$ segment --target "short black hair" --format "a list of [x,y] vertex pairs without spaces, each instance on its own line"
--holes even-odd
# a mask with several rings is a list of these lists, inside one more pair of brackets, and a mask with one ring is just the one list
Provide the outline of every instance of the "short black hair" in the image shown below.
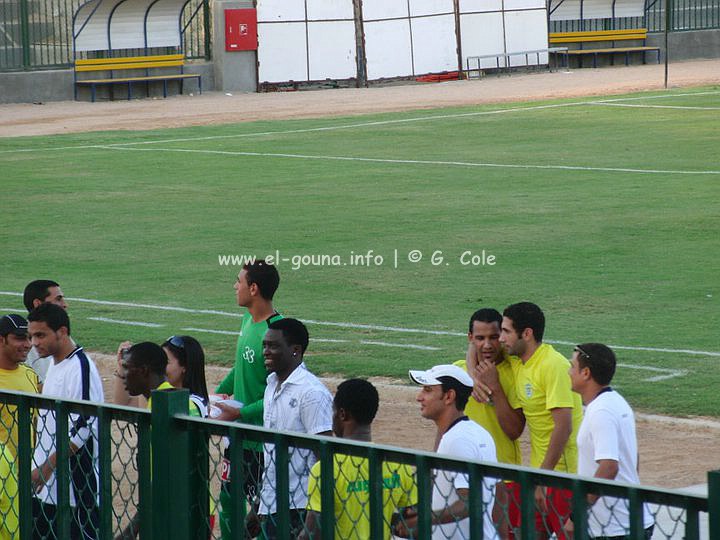
[[280,279],[279,274],[275,266],[269,264],[264,260],[258,260],[251,263],[247,263],[242,267],[246,272],[246,278],[249,285],[256,284],[262,297],[267,300],[272,300],[275,293],[279,285]]
[[596,383],[602,386],[606,386],[610,384],[615,374],[617,362],[615,353],[608,346],[598,343],[583,343],[576,347],[578,363],[579,368],[589,368],[591,376]]
[[268,330],[278,330],[282,332],[284,340],[288,346],[296,345],[300,345],[301,349],[301,354],[304,354],[309,344],[309,335],[306,327],[301,321],[291,318],[284,318],[273,322],[268,325]]
[[52,330],[56,332],[62,327],[66,327],[69,336],[71,331],[69,317],[66,311],[54,304],[47,303],[43,303],[29,313],[28,318],[28,322],[45,322]]
[[473,332],[473,326],[475,321],[489,323],[497,323],[499,328],[501,327],[502,323],[502,316],[496,309],[490,308],[482,308],[473,313],[470,319],[468,332],[471,333]]
[[348,412],[357,423],[363,425],[370,425],[376,416],[379,406],[379,395],[377,390],[373,384],[363,379],[355,378],[343,381],[337,388],[333,402],[336,409],[343,409]]
[[147,367],[150,372],[157,375],[165,376],[168,359],[166,353],[160,346],[155,343],[149,342],[141,342],[130,347],[128,353],[134,365],[138,367]]
[[545,324],[545,317],[540,307],[533,303],[529,302],[520,302],[509,306],[503,311],[503,316],[512,319],[513,327],[519,335],[527,328],[532,329],[534,337],[537,342],[541,342],[544,336]]
[[441,384],[442,392],[447,393],[450,389],[454,390],[456,395],[455,404],[457,410],[462,411],[464,410],[466,406],[472,391],[472,387],[468,387],[453,377],[445,376],[437,377]]
[[49,288],[54,287],[60,287],[57,282],[50,280],[36,280],[29,283],[25,288],[23,294],[23,301],[28,313],[33,311],[34,307],[33,303],[35,299],[37,299],[43,302],[50,294]]

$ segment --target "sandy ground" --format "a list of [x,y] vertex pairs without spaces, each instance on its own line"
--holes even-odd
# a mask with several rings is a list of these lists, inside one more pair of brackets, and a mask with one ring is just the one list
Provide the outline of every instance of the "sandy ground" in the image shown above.
[[[683,419],[639,414],[637,420],[641,465],[641,477],[643,484],[668,488],[681,488],[707,482],[707,471],[718,468],[719,464],[715,450],[720,439],[720,423],[716,419],[704,418]],[[383,378],[370,378],[379,390],[381,403],[379,412],[373,426],[373,438],[375,442],[408,448],[431,451],[435,436],[435,424],[422,418],[415,400],[418,388],[400,381]],[[116,358],[108,355],[93,354],[104,382],[106,399],[111,399]],[[222,367],[208,366],[206,370],[208,388],[212,391],[229,370]],[[327,376],[322,379],[333,393],[342,379]],[[525,456],[529,458],[529,443],[523,436],[522,443]]]
[[[40,135],[117,129],[131,130],[229,123],[273,119],[321,117],[492,103],[611,94],[645,90],[660,90],[664,88],[664,65],[648,65],[577,69],[562,71],[492,76],[471,80],[356,89],[321,90],[317,91],[227,95],[218,91],[196,96],[179,96],[167,99],[146,99],[95,103],[81,102],[56,102],[40,104],[18,104],[0,105],[0,136]],[[669,87],[679,87],[720,84],[720,59],[672,63],[669,68]]]
[[[0,105],[0,136],[42,135],[103,130],[129,130],[229,123],[258,120],[321,117],[454,106],[613,94],[637,91],[660,90],[664,89],[664,65],[645,65],[493,76],[478,80],[382,87],[281,93],[228,95],[216,92],[197,96],[179,96],[163,100],[150,99],[94,103],[76,102]],[[638,422],[642,480],[645,484],[675,488],[705,483],[707,471],[720,467],[716,450],[720,434],[720,422],[706,418],[684,419],[639,415]],[[420,417],[414,400],[416,389],[398,381],[376,380],[381,392],[381,410],[375,424],[374,437],[377,442],[419,449],[430,450],[434,438],[433,425]],[[720,59],[672,63],[669,69],[669,87],[683,87],[720,84]],[[110,396],[114,358],[104,355],[95,355],[106,384],[106,394]],[[212,388],[223,376],[224,368],[208,367],[208,384]],[[332,390],[339,381],[328,377],[327,382]]]

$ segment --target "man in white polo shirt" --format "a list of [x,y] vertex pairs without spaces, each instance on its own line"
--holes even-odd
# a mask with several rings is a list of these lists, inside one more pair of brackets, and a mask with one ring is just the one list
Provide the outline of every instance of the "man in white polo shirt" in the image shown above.
[[[575,347],[569,372],[573,391],[579,393],[586,408],[577,436],[578,456],[578,474],[633,484],[639,484],[638,465],[638,450],[634,414],[626,400],[610,386],[616,367],[616,356],[609,347],[598,343],[585,343]],[[610,540],[630,539],[629,510],[627,501],[607,496],[600,497],[592,493],[587,495],[587,501],[590,507],[588,518],[590,538]],[[644,506],[643,522],[646,540],[652,537],[654,522],[648,508]]]
[[[417,396],[421,416],[434,421],[437,427],[435,452],[466,460],[496,463],[496,448],[492,437],[487,430],[468,418],[463,412],[473,389],[473,380],[468,373],[456,365],[437,365],[427,371],[409,370],[410,379],[422,387]],[[451,471],[436,470],[432,498],[432,536],[433,540],[446,539],[470,539],[469,496],[469,475]],[[485,477],[483,482],[482,497],[484,510],[483,521],[483,538],[491,540],[499,537],[491,516],[497,482]],[[407,520],[408,532],[413,537],[417,537],[416,516]]]
[[[39,412],[37,425],[38,437],[33,459],[33,470],[31,476],[32,487],[35,494],[33,500],[34,538],[46,538],[60,540],[57,529],[57,507],[59,500],[57,490],[56,471],[58,467],[69,467],[70,480],[69,501],[72,508],[71,535],[73,539],[88,540],[97,538],[99,525],[98,500],[98,427],[96,418],[81,416],[73,413],[68,415],[69,463],[57,463],[56,437],[65,435],[58,434],[55,411],[44,409]],[[104,402],[102,383],[95,364],[70,338],[70,322],[66,311],[55,304],[43,303],[28,315],[29,333],[33,344],[42,357],[52,356],[54,360],[49,366],[42,392],[43,396],[74,400],[87,400],[98,403]]]
[[[30,282],[25,288],[23,292],[23,302],[28,312],[29,313],[43,303],[50,303],[58,306],[67,311],[67,305],[65,297],[58,283],[52,280],[41,279]],[[41,390],[49,367],[53,360],[51,356],[41,356],[38,352],[34,345],[29,352],[26,359],[26,364],[36,372],[39,380]]]
[[[303,357],[309,341],[308,331],[302,323],[295,319],[288,318],[275,321],[269,324],[263,342],[263,354],[269,375],[264,395],[264,408],[263,427],[279,431],[292,431],[311,434],[332,435],[332,396],[322,382],[305,367]],[[289,448],[289,494],[276,492],[276,452],[273,444],[264,444],[264,466],[258,511],[263,538],[269,539],[282,538],[296,538],[303,526],[308,498],[307,491],[310,469],[317,459],[309,449]],[[289,497],[290,519],[290,532],[278,530],[277,515],[277,496]],[[249,529],[253,529],[251,516]]]

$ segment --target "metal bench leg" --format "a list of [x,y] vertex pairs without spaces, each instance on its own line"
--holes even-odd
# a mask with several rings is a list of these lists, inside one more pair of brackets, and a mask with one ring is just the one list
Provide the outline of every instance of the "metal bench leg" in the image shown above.
[[202,81],[201,76],[199,76],[197,77],[199,89],[199,94],[202,94]]
[[167,79],[163,80],[163,97],[166,98],[167,98]]
[[[625,56],[625,65],[628,66],[629,66],[629,55],[630,55],[629,51],[626,51]],[[645,63],[643,60],[643,64]]]
[[597,61],[598,55],[599,54],[595,53],[593,55],[593,68],[597,68]]
[[127,83],[128,87],[127,92],[128,98],[127,96],[128,101],[131,100],[132,96],[132,86],[131,82],[129,82]]
[[94,102],[96,101],[96,88],[95,84],[92,84],[91,87],[91,101]]

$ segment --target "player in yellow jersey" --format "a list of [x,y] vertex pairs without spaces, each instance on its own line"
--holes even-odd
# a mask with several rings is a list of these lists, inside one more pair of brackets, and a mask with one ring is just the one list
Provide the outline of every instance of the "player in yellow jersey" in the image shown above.
[[[367,458],[336,453],[334,457],[334,508],[335,538],[347,540],[362,540],[370,537],[369,480],[369,466]],[[360,379],[349,379],[340,384],[333,401],[333,431],[337,437],[366,442],[371,442],[371,424],[378,410],[379,398],[377,391],[370,382]],[[403,464],[384,462],[382,466],[383,494],[384,538],[390,538],[390,527],[394,514],[414,515],[414,510],[408,510],[417,503],[417,489],[412,468]],[[308,509],[304,529],[299,539],[319,538],[320,513],[322,509],[320,486],[320,465],[318,461],[311,469],[308,486]]]
[[[582,405],[578,394],[572,392],[568,371],[570,362],[550,345],[542,342],[545,328],[545,318],[541,309],[533,303],[522,302],[508,306],[503,313],[500,341],[509,355],[517,356],[520,360],[515,369],[517,406],[522,409],[530,434],[532,467],[571,473],[577,472],[577,457],[576,434],[582,419]],[[559,540],[568,538],[563,526],[570,513],[570,491],[538,486],[535,492],[535,502],[539,511],[536,517],[536,538],[547,538],[554,532]]]
[[[488,401],[481,390],[474,391],[465,408],[465,414],[488,431],[495,442],[498,462],[516,465],[522,465],[522,456],[518,439],[524,428],[524,417],[521,411],[503,403],[496,406],[495,399],[515,402],[515,379],[510,357],[505,354],[499,340],[502,320],[502,316],[496,309],[484,308],[476,311],[470,318],[468,329],[468,346],[466,359],[454,363],[466,371],[477,380],[478,368],[485,363],[493,365],[497,375],[493,381],[502,387],[493,400]],[[498,483],[497,506],[494,516],[500,530],[513,538],[513,529],[506,531],[508,518],[513,528],[518,528],[520,521],[519,505],[519,486],[516,482]],[[498,417],[502,415],[506,415],[502,423]],[[475,387],[482,383],[475,380]]]

